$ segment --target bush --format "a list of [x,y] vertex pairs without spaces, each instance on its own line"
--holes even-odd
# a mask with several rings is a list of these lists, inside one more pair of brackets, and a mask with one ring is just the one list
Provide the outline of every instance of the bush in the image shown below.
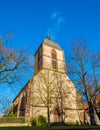
[[45,117],[41,115],[38,117],[38,126],[46,126],[47,122]]
[[45,117],[41,115],[40,115],[37,117],[31,118],[30,122],[31,126],[46,126],[47,122]]
[[3,116],[6,117],[17,117],[17,113],[10,112],[9,114]]
[[19,119],[19,123],[25,123],[25,117],[24,116],[20,116]]
[[37,126],[37,119],[35,118],[31,118],[30,122],[31,126]]

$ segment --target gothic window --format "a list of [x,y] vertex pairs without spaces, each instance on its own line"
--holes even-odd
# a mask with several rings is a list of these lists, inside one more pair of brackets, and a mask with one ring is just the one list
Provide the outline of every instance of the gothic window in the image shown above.
[[51,53],[52,57],[52,67],[53,69],[57,69],[57,54],[55,50],[53,48]]

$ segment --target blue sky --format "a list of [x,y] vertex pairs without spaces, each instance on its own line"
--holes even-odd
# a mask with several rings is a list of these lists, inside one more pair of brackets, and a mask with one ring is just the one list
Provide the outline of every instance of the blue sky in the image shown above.
[[100,51],[100,0],[0,0],[0,34],[4,37],[7,33],[12,32],[14,33],[13,37],[9,40],[10,45],[16,49],[23,47],[30,47],[30,51],[34,54],[34,53],[41,43],[45,37],[49,34],[50,34],[53,39],[60,44],[60,45],[65,52],[65,56],[68,52],[68,49],[71,43],[78,40],[82,40],[86,42],[92,51]]
[[100,46],[100,0],[0,0],[0,35],[4,35],[3,36],[7,33],[11,31],[14,32],[14,36],[11,41],[12,46],[16,48],[19,48],[24,46],[28,46],[32,48],[33,48],[33,52],[34,52],[41,42],[47,35],[49,32],[54,39],[56,41],[60,44],[63,49],[66,49],[69,45],[71,43],[76,40],[82,40],[86,41],[92,50],[97,51],[99,50]]

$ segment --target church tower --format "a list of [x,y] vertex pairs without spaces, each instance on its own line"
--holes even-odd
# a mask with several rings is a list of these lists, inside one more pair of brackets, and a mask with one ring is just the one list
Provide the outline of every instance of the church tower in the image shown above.
[[42,69],[46,69],[58,72],[65,73],[66,73],[66,66],[64,56],[64,52],[58,44],[50,39],[48,36],[47,38],[45,38],[43,42],[37,51],[36,50],[35,57],[35,65],[34,72],[35,70],[35,75]]

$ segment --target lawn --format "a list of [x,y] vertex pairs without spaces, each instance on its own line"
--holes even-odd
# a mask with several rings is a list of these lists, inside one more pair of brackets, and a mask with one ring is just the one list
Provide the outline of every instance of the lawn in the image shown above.
[[[48,128],[46,127],[31,127],[25,126],[27,127],[0,127],[0,130],[87,130],[87,128],[96,128],[96,129],[100,130],[100,126],[56,126]],[[90,130],[91,130],[92,129],[90,129]]]
[[0,127],[0,130],[47,130],[45,128],[39,127]]

